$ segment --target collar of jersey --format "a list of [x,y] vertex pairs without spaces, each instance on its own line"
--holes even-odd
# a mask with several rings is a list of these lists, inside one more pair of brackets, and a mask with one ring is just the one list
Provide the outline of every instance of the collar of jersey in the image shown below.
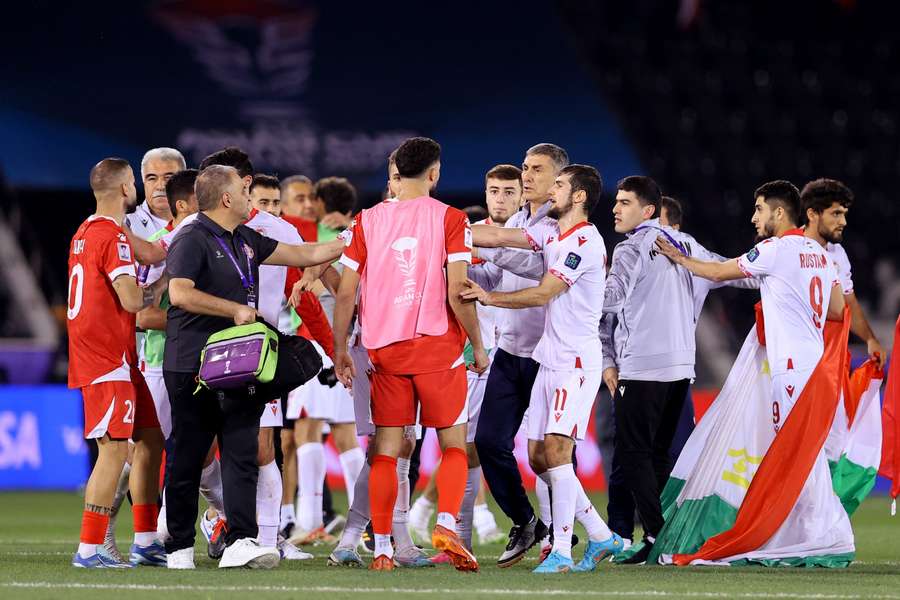
[[227,236],[231,237],[233,233],[226,230],[213,220],[208,217],[205,213],[201,212],[198,215],[197,219],[202,219],[205,226],[217,236]]
[[801,236],[805,235],[803,229],[799,228],[793,228],[795,229],[791,229],[784,232],[781,237],[785,237],[791,235],[796,235]]
[[560,233],[559,237],[559,241],[563,240],[570,235],[575,231],[581,228],[586,227],[591,225],[589,221],[582,221],[573,226],[564,233]]

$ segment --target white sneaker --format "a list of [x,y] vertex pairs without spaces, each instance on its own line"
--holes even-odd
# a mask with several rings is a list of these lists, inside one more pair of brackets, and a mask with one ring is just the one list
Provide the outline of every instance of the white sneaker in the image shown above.
[[194,547],[189,547],[173,552],[167,554],[167,569],[191,570],[195,568],[194,561]]
[[280,561],[280,555],[278,549],[271,547],[260,547],[254,538],[241,538],[226,548],[219,563],[219,568],[246,567],[256,569],[271,569],[277,567]]
[[287,560],[306,560],[313,559],[315,555],[302,551],[285,539],[281,539],[278,543],[277,547],[282,559]]

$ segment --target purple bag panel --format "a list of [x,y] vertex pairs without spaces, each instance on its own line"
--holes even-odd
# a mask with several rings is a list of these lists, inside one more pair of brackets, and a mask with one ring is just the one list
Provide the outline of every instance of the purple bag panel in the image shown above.
[[255,339],[246,339],[223,343],[218,346],[207,348],[204,361],[200,370],[200,378],[207,383],[210,387],[228,389],[240,387],[256,382],[256,372],[259,367],[261,355],[263,348],[263,338],[259,337]]

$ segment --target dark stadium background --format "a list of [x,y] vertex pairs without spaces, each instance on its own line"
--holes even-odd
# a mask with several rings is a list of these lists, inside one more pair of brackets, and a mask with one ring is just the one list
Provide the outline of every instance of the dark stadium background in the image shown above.
[[[194,167],[205,154],[232,143],[247,149],[261,173],[348,176],[360,190],[362,208],[380,200],[387,153],[409,134],[429,135],[444,145],[443,173],[437,197],[459,207],[483,202],[483,172],[498,162],[520,163],[527,146],[548,140],[566,147],[573,161],[597,166],[605,179],[605,201],[593,215],[610,251],[619,238],[612,230],[610,210],[616,180],[633,172],[649,174],[686,205],[685,230],[718,253],[733,257],[753,244],[752,191],[763,181],[785,177],[799,185],[820,175],[843,179],[857,196],[845,237],[858,295],[886,348],[900,304],[900,232],[895,191],[900,164],[900,44],[895,33],[900,10],[894,3],[825,0],[705,2],[698,0],[607,2],[576,1],[496,3],[346,2],[177,0],[173,1],[72,3],[42,1],[5,6],[0,47],[7,58],[0,83],[0,222],[7,242],[19,248],[22,262],[10,254],[0,264],[0,382],[27,383],[61,382],[65,379],[66,252],[71,233],[94,208],[86,177],[91,166],[106,155],[124,156],[137,168],[143,152],[154,146],[178,146]],[[752,321],[753,294],[726,290],[712,293],[705,309],[705,344],[722,352],[698,352],[698,383],[714,388]],[[22,271],[34,273],[37,294],[21,298]]]

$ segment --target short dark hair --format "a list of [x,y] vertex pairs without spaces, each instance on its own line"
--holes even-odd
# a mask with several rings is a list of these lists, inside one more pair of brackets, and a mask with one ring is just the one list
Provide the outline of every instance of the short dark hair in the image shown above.
[[475,222],[480,221],[485,219],[489,216],[487,211],[485,207],[477,205],[469,206],[462,209],[467,216],[470,222]]
[[424,137],[414,137],[408,139],[401,144],[396,151],[395,162],[400,176],[404,178],[416,178],[422,176],[426,170],[440,160],[441,148],[439,144],[432,139]]
[[200,164],[199,168],[201,171],[212,165],[221,165],[234,167],[241,178],[254,175],[254,167],[247,153],[235,146],[230,146],[207,156]]
[[517,181],[521,188],[522,180],[522,172],[520,168],[510,164],[499,164],[491,168],[485,175],[485,184],[487,180],[492,178],[505,181]]
[[199,210],[204,211],[213,210],[218,208],[221,198],[226,189],[231,182],[231,175],[237,170],[228,165],[210,165],[200,171],[195,182],[195,191],[198,202]]
[[569,165],[569,157],[566,151],[561,147],[552,143],[540,143],[533,146],[526,151],[526,156],[537,155],[543,155],[548,157],[553,161],[558,171]]
[[800,198],[802,209],[800,216],[800,222],[805,225],[808,221],[807,210],[811,209],[818,214],[821,214],[836,202],[845,208],[849,208],[854,202],[854,195],[850,188],[839,180],[824,178],[819,178],[806,184],[800,193]]
[[395,164],[396,162],[396,157],[398,149],[395,149],[389,154],[388,159],[388,166],[390,167],[391,164]]
[[265,174],[255,174],[253,177],[249,190],[251,193],[257,187],[272,189],[278,189],[280,192],[280,184],[279,180],[276,176]]
[[315,185],[313,195],[323,200],[326,212],[339,212],[344,214],[353,212],[356,206],[357,198],[357,193],[355,188],[346,178],[340,177],[326,177],[319,180]]
[[799,224],[800,214],[800,193],[796,186],[787,180],[777,180],[765,183],[755,190],[754,195],[754,199],[761,197],[771,206],[776,205],[781,206],[787,214],[789,220],[796,225]]
[[666,210],[668,223],[670,227],[681,226],[683,223],[683,210],[681,202],[670,196],[661,196],[661,208]]
[[657,183],[651,177],[636,175],[622,178],[617,184],[617,190],[632,192],[636,195],[641,205],[654,207],[654,217],[659,217],[661,204],[661,192]]
[[304,175],[296,174],[283,179],[280,182],[280,188],[282,192],[285,192],[289,186],[296,183],[303,184],[307,184],[312,185],[313,183],[310,178]]
[[93,192],[102,192],[107,191],[119,185],[121,179],[131,167],[127,160],[116,157],[109,157],[98,162],[90,171],[90,185]]
[[195,191],[195,184],[199,171],[196,169],[187,169],[174,173],[166,183],[165,188],[169,207],[173,216],[177,215],[176,203],[180,200],[187,200]]
[[586,195],[585,206],[585,214],[589,215],[598,204],[602,190],[602,179],[598,171],[593,167],[587,165],[577,164],[565,166],[561,171],[559,176],[568,175],[572,193],[579,191],[584,191]]

